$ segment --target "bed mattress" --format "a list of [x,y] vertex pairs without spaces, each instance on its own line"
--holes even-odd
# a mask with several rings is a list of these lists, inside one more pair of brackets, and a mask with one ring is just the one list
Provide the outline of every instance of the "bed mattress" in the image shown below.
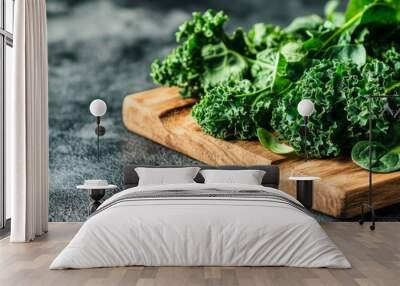
[[50,269],[109,267],[137,265],[152,266],[277,266],[351,268],[350,264],[343,254],[331,240],[317,222],[300,203],[288,195],[276,189],[261,186],[232,184],[194,184],[185,184],[135,187],[121,192],[108,199],[99,207],[98,211],[87,220],[73,239],[51,264]]

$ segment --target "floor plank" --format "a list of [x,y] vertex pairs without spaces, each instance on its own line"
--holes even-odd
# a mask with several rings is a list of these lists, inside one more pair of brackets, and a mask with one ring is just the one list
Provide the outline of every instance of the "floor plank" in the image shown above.
[[361,226],[353,222],[322,223],[322,225],[332,239],[345,254],[352,264],[353,268],[348,270],[338,269],[314,269],[279,267],[128,267],[76,270],[62,270],[52,271],[48,270],[49,265],[55,257],[71,239],[80,227],[81,223],[50,223],[49,233],[29,244],[10,244],[8,238],[0,240],[0,285],[4,286],[67,285],[65,286],[80,285],[88,286],[95,285],[113,285],[160,286],[215,286],[219,285],[236,286],[295,285],[314,286],[325,285],[384,286],[399,285],[398,278],[400,271],[400,223],[394,222],[381,222],[377,224],[377,228],[373,233],[368,229],[368,225]]

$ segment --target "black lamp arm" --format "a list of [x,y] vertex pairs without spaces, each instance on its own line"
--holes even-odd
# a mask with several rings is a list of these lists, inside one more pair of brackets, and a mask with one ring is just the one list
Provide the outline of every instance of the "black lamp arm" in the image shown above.
[[306,162],[308,159],[307,141],[308,138],[307,137],[308,129],[307,131],[308,123],[308,116],[304,116],[303,119],[304,119],[304,123],[301,127],[300,130],[300,134],[302,138],[304,143],[303,147],[304,155]]
[[308,138],[307,137],[308,120],[308,116],[305,116],[304,119],[304,149],[306,162],[308,160],[308,156],[307,143]]
[[96,120],[97,126],[95,130],[96,135],[98,136],[102,136],[104,135],[106,131],[105,127],[100,125],[101,119],[101,117],[96,117]]
[[101,119],[101,117],[99,116],[96,117],[96,122],[97,126],[95,130],[95,132],[97,136],[97,158],[99,162],[100,156],[100,150],[99,137],[104,135],[106,131],[105,127],[100,125]]

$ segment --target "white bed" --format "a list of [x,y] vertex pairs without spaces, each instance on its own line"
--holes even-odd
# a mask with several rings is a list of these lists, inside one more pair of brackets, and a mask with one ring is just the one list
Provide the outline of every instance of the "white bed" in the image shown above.
[[[279,190],[262,186],[234,184],[193,184],[181,184],[134,187],[118,193],[103,203],[96,214],[89,218],[69,244],[51,264],[50,269],[108,267],[135,265],[156,266],[277,266],[351,268],[350,263],[323,230],[315,219],[299,206],[299,202]],[[166,196],[166,193],[176,194]],[[191,196],[196,193],[201,196]]]

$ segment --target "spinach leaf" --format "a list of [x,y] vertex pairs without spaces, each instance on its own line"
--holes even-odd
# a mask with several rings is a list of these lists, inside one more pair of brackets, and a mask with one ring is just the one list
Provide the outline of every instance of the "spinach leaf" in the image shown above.
[[263,128],[258,128],[257,131],[257,135],[260,142],[264,147],[277,154],[288,154],[294,152],[294,149],[288,145],[280,143],[279,142],[277,138],[270,132]]
[[[382,144],[378,142],[373,141],[371,145],[372,154],[371,167],[371,171],[378,173],[385,173],[392,172],[400,170],[400,146],[389,149]],[[368,141],[361,141],[354,145],[352,150],[351,155],[353,162],[363,168],[369,170],[369,153],[370,147]]]
[[399,11],[394,6],[386,2],[379,2],[367,0],[351,0],[348,5],[346,16],[346,22],[335,30],[334,32],[321,35],[318,39],[314,39],[314,43],[318,40],[318,44],[307,45],[314,49],[324,50],[328,47],[343,34],[349,31],[354,31],[359,28],[372,25],[373,26],[385,26],[396,25],[400,23]]
[[358,14],[363,12],[362,11],[366,8],[365,7],[375,3],[377,1],[375,0],[350,0],[348,4],[345,13],[346,20],[349,20]]
[[345,61],[349,61],[359,66],[360,67],[364,65],[366,63],[367,59],[367,53],[365,47],[361,44],[347,44],[345,45],[339,45],[331,46],[325,53],[324,57],[332,59],[335,59]]
[[378,25],[391,25],[398,24],[400,19],[398,17],[398,12],[393,6],[383,3],[376,3],[365,9],[362,14],[360,18],[360,25],[367,25],[371,24]]

